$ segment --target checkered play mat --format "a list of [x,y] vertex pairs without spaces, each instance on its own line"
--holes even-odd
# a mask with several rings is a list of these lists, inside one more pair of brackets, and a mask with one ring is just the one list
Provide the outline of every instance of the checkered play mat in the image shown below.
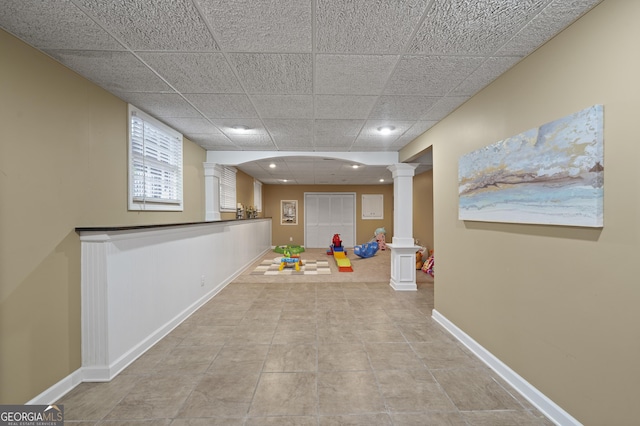
[[281,257],[278,257],[272,260],[263,260],[250,275],[326,275],[331,273],[328,260],[308,260],[302,257],[302,265],[298,272],[292,264],[291,266],[287,265],[282,271],[279,270]]

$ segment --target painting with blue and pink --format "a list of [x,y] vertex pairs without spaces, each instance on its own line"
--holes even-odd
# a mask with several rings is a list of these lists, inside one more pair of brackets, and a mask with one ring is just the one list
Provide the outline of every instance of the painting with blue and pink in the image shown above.
[[594,227],[603,227],[604,170],[603,151],[603,105],[595,105],[583,110],[462,156],[459,160],[458,178],[459,184],[459,220],[524,223]]

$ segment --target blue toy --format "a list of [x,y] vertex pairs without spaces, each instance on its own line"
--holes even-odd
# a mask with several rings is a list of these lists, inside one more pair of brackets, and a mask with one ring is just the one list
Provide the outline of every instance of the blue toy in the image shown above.
[[374,241],[375,242],[370,242],[359,245],[354,247],[354,253],[358,256],[362,258],[368,258],[374,256],[378,249],[379,248],[378,243]]

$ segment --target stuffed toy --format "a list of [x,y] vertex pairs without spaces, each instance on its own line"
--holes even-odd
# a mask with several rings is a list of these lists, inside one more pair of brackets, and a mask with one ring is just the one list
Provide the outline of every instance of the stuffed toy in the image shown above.
[[380,228],[377,228],[375,232],[375,240],[376,240],[378,244],[378,248],[381,250],[386,250],[386,238],[385,236],[386,232],[384,227]]
[[416,270],[420,270],[422,267],[424,263],[422,256],[422,251],[417,251],[416,254]]
[[422,267],[422,271],[426,273],[432,277],[434,277],[435,272],[434,261],[434,252],[432,249],[429,256]]

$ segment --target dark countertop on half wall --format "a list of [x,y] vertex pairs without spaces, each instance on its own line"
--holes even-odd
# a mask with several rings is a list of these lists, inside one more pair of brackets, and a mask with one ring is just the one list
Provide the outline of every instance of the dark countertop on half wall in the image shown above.
[[172,227],[193,226],[197,225],[214,224],[234,222],[243,222],[260,220],[271,219],[269,216],[265,218],[239,219],[233,219],[212,221],[194,222],[174,223],[150,225],[115,226],[89,227],[76,227],[75,232],[79,234],[83,232],[107,232],[124,231],[161,228]]

